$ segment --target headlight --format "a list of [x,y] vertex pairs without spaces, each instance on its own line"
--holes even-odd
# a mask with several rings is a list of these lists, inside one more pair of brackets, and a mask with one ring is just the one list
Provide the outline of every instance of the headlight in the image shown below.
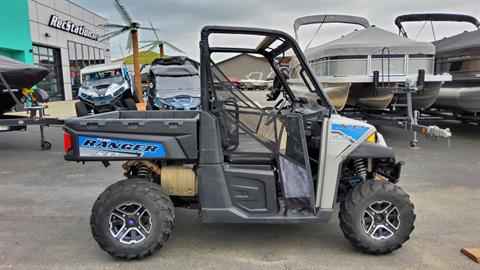
[[124,87],[120,87],[119,89],[114,92],[114,96],[116,96],[122,94],[124,90]]
[[90,88],[81,88],[79,92],[80,92],[82,96],[86,97],[89,96],[94,97],[98,97],[98,93],[94,90]]
[[167,104],[166,103],[162,103],[161,106],[162,109],[170,110],[174,110],[175,109],[174,107]]

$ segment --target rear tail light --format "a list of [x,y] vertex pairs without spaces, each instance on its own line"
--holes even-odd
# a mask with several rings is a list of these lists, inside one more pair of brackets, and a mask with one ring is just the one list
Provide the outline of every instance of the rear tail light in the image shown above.
[[64,149],[65,153],[67,153],[72,149],[72,145],[71,138],[70,134],[65,131],[64,132]]

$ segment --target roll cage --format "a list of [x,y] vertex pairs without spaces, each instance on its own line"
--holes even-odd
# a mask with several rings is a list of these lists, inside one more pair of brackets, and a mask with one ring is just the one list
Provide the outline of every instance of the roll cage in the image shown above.
[[[306,77],[311,84],[312,90],[317,93],[319,104],[329,110],[329,114],[337,113],[317,81],[300,48],[293,38],[286,33],[280,31],[267,29],[243,27],[217,26],[206,26],[201,30],[200,51],[201,57],[200,61],[201,79],[201,100],[203,110],[210,111],[212,108],[212,94],[209,86],[213,83],[210,79],[214,76],[211,75],[213,62],[210,57],[212,53],[242,53],[257,54],[261,55],[267,59],[276,75],[284,86],[287,94],[293,107],[298,100],[288,85],[286,79],[282,76],[278,66],[274,59],[278,57],[284,55],[290,48],[298,59]],[[254,48],[230,47],[211,47],[209,43],[210,36],[215,34],[237,35],[258,36],[264,36],[263,40]],[[231,86],[233,83],[228,82]]]

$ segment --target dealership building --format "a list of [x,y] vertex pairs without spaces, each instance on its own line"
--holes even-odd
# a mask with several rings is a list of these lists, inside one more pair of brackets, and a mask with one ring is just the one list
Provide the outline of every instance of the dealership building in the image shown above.
[[0,6],[2,14],[0,21],[2,28],[2,35],[0,35],[0,55],[10,57],[21,61],[47,67],[50,71],[49,75],[37,86],[49,92],[51,100],[70,100],[76,96],[80,83],[79,70],[88,65],[110,62],[109,40],[101,40],[101,36],[105,34],[107,30],[99,25],[108,23],[108,20],[86,9],[66,0],[16,0],[14,1],[1,1]]

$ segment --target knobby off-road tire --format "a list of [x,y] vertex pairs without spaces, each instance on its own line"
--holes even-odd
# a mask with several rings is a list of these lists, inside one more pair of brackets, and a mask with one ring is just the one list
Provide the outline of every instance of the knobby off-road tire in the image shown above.
[[75,103],[75,108],[77,116],[78,117],[87,116],[89,114],[88,109],[86,105],[86,104],[81,101],[79,101]]
[[92,210],[90,223],[93,236],[101,248],[112,256],[123,259],[139,259],[152,254],[157,250],[163,247],[168,239],[174,225],[174,207],[168,195],[163,191],[159,185],[142,179],[129,179],[117,182],[108,187],[98,198],[94,204]]
[[378,255],[390,253],[399,248],[408,240],[413,229],[415,220],[414,207],[408,196],[400,187],[388,182],[369,180],[353,188],[347,195],[345,200],[341,205],[339,216],[341,230],[348,241],[355,247],[366,253]]

